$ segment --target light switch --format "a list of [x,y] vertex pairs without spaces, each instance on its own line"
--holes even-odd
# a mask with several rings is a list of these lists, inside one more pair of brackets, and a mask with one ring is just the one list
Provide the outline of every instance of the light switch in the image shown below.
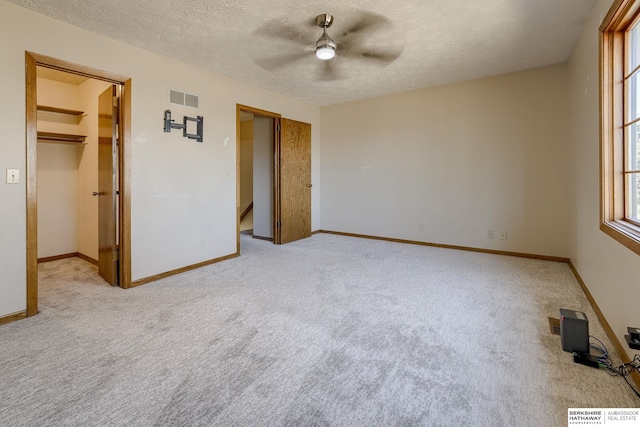
[[10,184],[15,184],[19,183],[19,169],[7,169],[6,172],[6,182]]

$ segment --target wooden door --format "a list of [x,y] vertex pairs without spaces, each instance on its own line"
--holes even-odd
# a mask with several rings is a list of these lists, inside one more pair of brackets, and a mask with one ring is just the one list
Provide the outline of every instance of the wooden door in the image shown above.
[[118,195],[117,186],[117,120],[118,116],[117,87],[113,85],[99,96],[98,123],[99,132],[98,145],[98,189],[99,203],[98,214],[99,230],[98,235],[99,257],[99,274],[109,283],[113,286],[118,286],[118,257],[116,232],[117,228],[117,199]]
[[277,148],[278,157],[276,203],[276,230],[275,243],[283,244],[311,236],[311,125],[293,120],[281,118],[280,136]]

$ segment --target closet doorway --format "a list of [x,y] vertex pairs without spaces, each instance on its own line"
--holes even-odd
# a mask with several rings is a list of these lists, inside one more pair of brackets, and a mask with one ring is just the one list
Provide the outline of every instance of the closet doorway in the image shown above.
[[249,234],[256,238],[274,242],[276,225],[275,220],[275,185],[274,180],[276,163],[275,155],[278,121],[281,115],[247,107],[239,110],[238,123],[239,146],[238,153],[238,168],[239,182],[238,189],[239,233]]
[[130,193],[128,183],[129,174],[130,100],[131,81],[127,78],[36,54],[26,52],[27,134],[27,316],[35,315],[38,311],[38,289],[37,262],[77,256],[97,265],[100,275],[112,286],[130,287]]
[[283,244],[311,236],[311,125],[284,118],[279,114],[237,104],[237,252],[240,253],[240,232],[247,232],[255,237],[272,241],[276,244]]

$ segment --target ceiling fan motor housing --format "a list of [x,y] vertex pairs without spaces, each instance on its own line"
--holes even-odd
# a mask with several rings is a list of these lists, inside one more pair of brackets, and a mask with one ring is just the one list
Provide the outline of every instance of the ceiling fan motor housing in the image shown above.
[[323,29],[323,34],[316,43],[316,55],[319,59],[326,60],[332,59],[335,55],[336,48],[337,46],[335,42],[327,33],[327,29],[332,25],[333,21],[333,16],[329,14],[321,14],[316,19],[317,24]]
[[336,47],[336,44],[325,32],[318,40],[316,43],[316,49],[330,47],[334,49],[335,51]]
[[332,24],[334,19],[332,15],[330,14],[322,14],[318,16],[317,15],[316,21],[318,26],[322,28],[327,28],[331,27]]

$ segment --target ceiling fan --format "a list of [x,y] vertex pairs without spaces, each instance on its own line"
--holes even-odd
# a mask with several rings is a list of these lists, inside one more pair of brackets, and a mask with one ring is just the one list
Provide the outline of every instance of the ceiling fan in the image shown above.
[[336,49],[337,46],[334,40],[327,34],[327,30],[333,23],[333,16],[329,14],[321,14],[316,19],[317,25],[323,29],[323,34],[316,43],[316,48],[315,53],[317,58],[323,60],[329,60],[335,57]]
[[[266,70],[275,71],[288,67],[297,62],[305,60],[308,64],[314,61],[318,70],[317,80],[324,81],[340,80],[346,77],[339,68],[347,66],[346,61],[360,61],[365,63],[384,67],[396,60],[400,55],[402,50],[397,43],[390,43],[391,47],[371,47],[372,43],[370,39],[380,39],[374,37],[376,32],[387,30],[391,27],[389,20],[384,16],[369,12],[361,12],[357,19],[352,23],[343,27],[337,31],[339,35],[334,39],[328,34],[328,30],[335,22],[334,16],[330,14],[320,14],[311,22],[306,23],[322,28],[322,34],[319,39],[315,39],[318,33],[312,31],[304,26],[295,26],[276,20],[271,21],[256,31],[255,35],[269,39],[289,42],[286,47],[281,44],[275,49],[287,53],[273,57],[264,57],[253,59],[255,63]],[[394,40],[385,36],[385,40]]]

